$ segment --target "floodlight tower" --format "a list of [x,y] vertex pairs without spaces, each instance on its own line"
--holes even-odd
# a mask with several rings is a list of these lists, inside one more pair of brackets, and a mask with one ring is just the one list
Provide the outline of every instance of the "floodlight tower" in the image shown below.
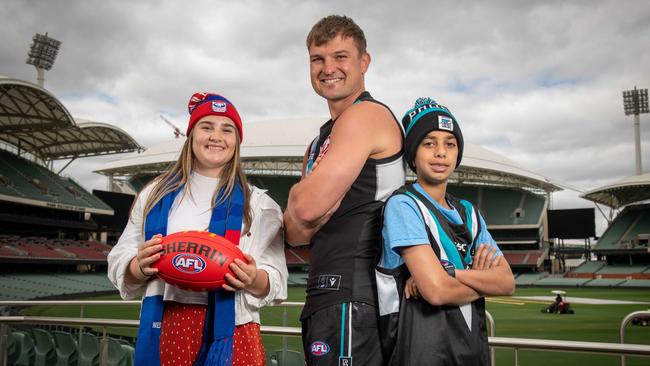
[[623,95],[625,115],[634,115],[635,143],[636,165],[636,175],[641,175],[642,173],[641,151],[640,140],[640,114],[645,113],[649,113],[648,94],[648,89],[637,89],[635,85],[634,90],[623,91]]
[[44,35],[36,33],[33,37],[33,41],[30,48],[26,62],[28,64],[34,65],[37,71],[37,82],[40,87],[44,87],[44,71],[52,68],[60,47],[61,42],[48,36],[47,31]]

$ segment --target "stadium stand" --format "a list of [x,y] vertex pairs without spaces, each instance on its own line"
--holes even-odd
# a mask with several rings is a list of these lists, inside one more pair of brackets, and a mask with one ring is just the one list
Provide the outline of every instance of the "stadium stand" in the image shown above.
[[568,287],[576,287],[585,285],[591,279],[577,278],[570,278],[549,276],[549,277],[542,278],[532,283],[536,286],[547,286]]
[[594,278],[596,277],[595,273],[607,264],[603,261],[585,261],[579,266],[574,269],[567,274],[568,277],[579,278]]
[[630,279],[629,279],[619,285],[621,287],[635,287],[650,288],[650,280]]
[[620,242],[623,237],[630,229],[632,225],[638,219],[638,212],[631,210],[624,210],[612,223],[603,234],[597,243],[596,247],[594,249],[600,250],[613,249],[618,249]]
[[0,150],[0,170],[7,181],[11,182],[11,190],[6,186],[0,185],[0,189],[4,189],[4,194],[15,195],[24,200],[43,203],[41,205],[78,207],[85,208],[90,212],[112,214],[112,209],[96,197],[86,191],[72,179],[60,177],[47,169],[32,162],[9,153],[10,152]]
[[58,297],[66,295],[79,294],[110,293],[115,291],[114,287],[107,278],[105,273],[91,273],[85,274],[65,273],[67,274],[55,273],[40,274],[34,273],[11,273],[13,274],[2,273],[0,276],[0,300],[27,300],[41,298]]
[[490,194],[483,194],[479,207],[482,211],[484,218],[489,225],[512,225],[516,223],[515,211],[518,209],[522,209],[520,204],[525,194],[510,189],[490,188]]
[[586,288],[587,287],[615,287],[620,285],[626,281],[623,279],[611,279],[601,278],[597,278],[592,280],[585,283]]
[[285,253],[286,261],[288,266],[303,266],[309,263],[310,255],[310,251],[308,246],[298,247],[293,247],[285,246]]
[[544,272],[542,273],[522,273],[518,275],[515,279],[515,282],[517,286],[529,286],[533,285],[538,281],[545,277],[548,274]]
[[606,265],[599,270],[595,273],[597,277],[606,278],[616,278],[639,279],[644,279],[646,278],[643,272],[649,268],[645,265]]

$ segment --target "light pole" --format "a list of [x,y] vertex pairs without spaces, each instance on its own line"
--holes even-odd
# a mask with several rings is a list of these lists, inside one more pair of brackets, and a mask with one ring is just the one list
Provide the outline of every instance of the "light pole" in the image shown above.
[[634,90],[623,91],[623,96],[625,115],[634,115],[635,143],[636,165],[636,175],[641,175],[642,173],[641,151],[640,140],[640,114],[645,113],[649,113],[648,100],[648,89],[637,89],[635,85]]
[[48,37],[47,33],[44,35],[38,33],[34,35],[32,44],[31,44],[26,63],[35,66],[37,73],[37,82],[40,87],[44,87],[44,71],[52,68],[60,47],[61,42],[55,39]]

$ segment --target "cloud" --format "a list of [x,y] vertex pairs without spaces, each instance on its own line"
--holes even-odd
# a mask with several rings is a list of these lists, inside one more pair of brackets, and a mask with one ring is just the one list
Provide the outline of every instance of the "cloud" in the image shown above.
[[[326,105],[310,88],[305,38],[312,24],[327,14],[348,14],[365,30],[372,62],[365,81],[369,90],[401,116],[419,96],[429,96],[448,106],[460,121],[467,140],[503,154],[531,170],[584,191],[634,173],[632,118],[623,116],[621,91],[635,86],[649,88],[650,42],[650,4],[643,0],[594,2],[448,1],[363,2],[357,1],[233,1],[154,2],[65,0],[55,2],[10,0],[3,2],[0,62],[0,74],[33,81],[36,72],[24,62],[31,35],[46,32],[64,42],[54,67],[46,76],[46,87],[58,95],[74,116],[115,124],[146,145],[156,144],[173,136],[158,116],[162,113],[181,127],[186,123],[186,102],[193,91],[217,91],[229,95],[247,121],[310,116],[328,116]],[[88,168],[95,164],[93,159],[71,165],[67,171],[82,176],[82,183],[92,189],[97,180],[88,178]],[[647,115],[642,116],[643,159],[647,167],[650,163]]]

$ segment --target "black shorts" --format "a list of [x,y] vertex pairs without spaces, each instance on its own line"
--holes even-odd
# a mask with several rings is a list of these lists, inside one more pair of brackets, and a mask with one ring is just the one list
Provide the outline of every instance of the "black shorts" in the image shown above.
[[353,302],[334,305],[317,311],[302,321],[302,335],[304,351],[308,366],[384,366],[378,327],[378,311],[376,307],[361,302]]

